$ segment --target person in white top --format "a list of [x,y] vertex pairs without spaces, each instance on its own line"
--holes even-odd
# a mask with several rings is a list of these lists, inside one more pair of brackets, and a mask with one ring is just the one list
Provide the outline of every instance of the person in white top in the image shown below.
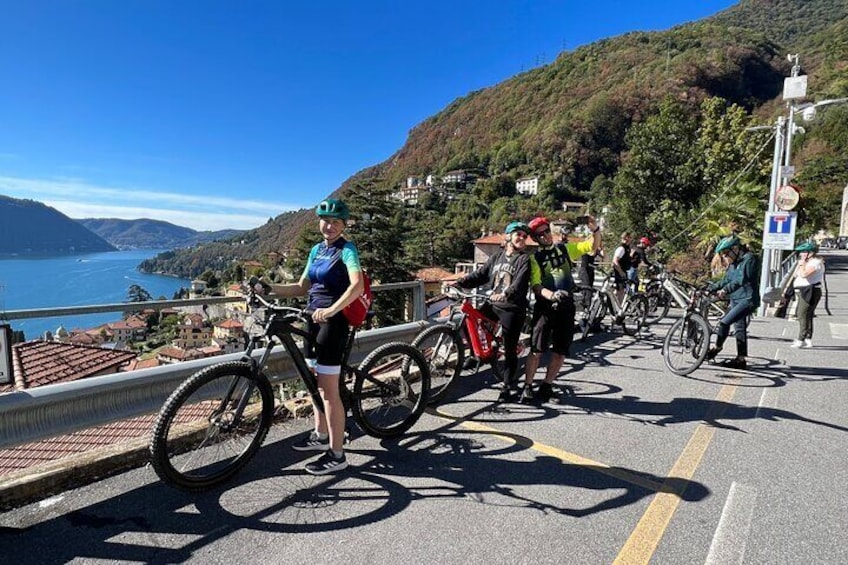
[[821,286],[825,272],[825,266],[823,258],[819,256],[817,246],[811,242],[805,242],[796,247],[795,251],[799,253],[799,259],[793,275],[793,287],[797,292],[799,299],[797,311],[797,317],[799,324],[799,331],[798,338],[794,340],[790,347],[797,348],[811,348],[812,344],[814,312],[822,296]]

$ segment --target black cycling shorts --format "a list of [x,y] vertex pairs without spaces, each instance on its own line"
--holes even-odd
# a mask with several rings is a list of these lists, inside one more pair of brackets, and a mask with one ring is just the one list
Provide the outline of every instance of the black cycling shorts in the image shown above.
[[314,342],[306,344],[304,356],[308,359],[316,359],[319,366],[332,367],[340,367],[350,329],[349,323],[343,314],[339,313],[322,323],[316,323],[309,317],[308,322],[308,331]]
[[558,354],[568,356],[574,335],[575,310],[574,301],[570,298],[557,304],[555,309],[548,305],[537,302],[533,315],[531,345],[532,351],[538,353],[550,350]]

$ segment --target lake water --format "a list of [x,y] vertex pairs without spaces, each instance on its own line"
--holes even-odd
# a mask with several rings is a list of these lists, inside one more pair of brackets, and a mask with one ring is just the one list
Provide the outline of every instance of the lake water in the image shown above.
[[[159,250],[134,250],[48,258],[20,259],[0,259],[0,311],[107,304],[126,302],[129,286],[136,284],[147,290],[154,300],[160,297],[171,299],[176,291],[190,286],[190,280],[158,275],[143,274],[135,269],[140,262],[157,254]],[[88,328],[121,319],[121,312],[20,320],[11,320],[13,330],[24,330],[27,340],[37,338],[47,330],[54,331],[60,324],[69,330],[75,328]]]

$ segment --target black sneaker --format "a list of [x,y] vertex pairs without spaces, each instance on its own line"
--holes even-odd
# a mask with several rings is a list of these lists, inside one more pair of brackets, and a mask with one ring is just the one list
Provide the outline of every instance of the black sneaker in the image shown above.
[[498,402],[510,402],[513,398],[513,394],[509,387],[503,387],[498,397]]
[[715,358],[721,350],[715,347],[711,347],[708,351],[705,359],[708,361],[715,359]]
[[727,368],[745,370],[747,367],[746,359],[737,357],[730,360],[728,360],[722,363],[722,366]]
[[534,393],[531,384],[525,384],[522,390],[519,402],[523,404],[531,404],[534,400]]
[[547,402],[554,396],[554,392],[551,383],[543,382],[539,386],[538,390],[535,396],[536,399],[542,403]]
[[319,459],[306,465],[305,470],[309,473],[315,475],[323,475],[332,473],[346,468],[349,465],[343,452],[340,458],[335,457],[330,450],[327,450]]
[[330,448],[329,436],[321,440],[317,435],[316,432],[312,431],[304,438],[300,441],[292,445],[292,449],[299,451],[326,451]]

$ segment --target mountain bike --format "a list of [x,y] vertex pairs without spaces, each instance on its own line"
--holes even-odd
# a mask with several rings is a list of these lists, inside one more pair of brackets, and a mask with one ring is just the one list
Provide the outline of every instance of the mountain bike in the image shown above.
[[[302,326],[310,312],[303,309],[275,306],[250,290],[247,299],[251,311],[257,318],[244,355],[240,360],[224,362],[201,369],[183,382],[165,401],[154,424],[149,448],[153,469],[164,482],[191,492],[208,489],[229,479],[255,455],[271,427],[275,411],[275,400],[270,380],[264,371],[275,345],[283,344],[315,407],[323,412],[324,408],[315,376],[308,366],[294,336],[308,342],[311,336]],[[411,428],[423,412],[430,385],[428,364],[420,352],[408,343],[390,342],[377,347],[355,368],[348,364],[356,330],[352,327],[344,349],[339,384],[345,411],[352,411],[354,421],[366,434],[381,438],[396,437]],[[257,361],[251,354],[263,344],[268,344]]]
[[[465,348],[467,342],[476,360],[475,372],[479,370],[481,365],[488,363],[497,379],[504,383],[505,371],[502,342],[501,327],[497,321],[484,316],[474,304],[475,300],[488,301],[488,298],[474,293],[465,292],[455,287],[446,287],[445,292],[454,302],[446,322],[433,325],[425,329],[415,337],[412,343],[427,359],[431,380],[430,394],[428,403],[436,403],[444,397],[463,369],[465,358]],[[523,349],[523,345],[519,344],[519,350]]]
[[670,292],[664,287],[663,282],[668,276],[663,264],[655,263],[648,268],[649,278],[645,283],[643,293],[647,301],[647,313],[645,323],[649,325],[657,323],[667,316],[674,300]]
[[596,268],[600,272],[605,275],[600,287],[588,289],[592,294],[588,309],[584,311],[580,321],[581,331],[581,341],[585,340],[592,329],[598,327],[607,314],[612,314],[614,323],[621,326],[625,335],[636,336],[644,324],[648,309],[648,304],[644,295],[636,290],[635,285],[628,280],[626,291],[620,304],[616,295],[611,273],[605,273]]
[[[673,323],[666,336],[663,343],[662,352],[666,367],[673,373],[679,375],[687,375],[699,368],[706,358],[711,342],[714,331],[708,320],[708,313],[712,311],[714,301],[705,290],[691,289],[687,298],[684,315]],[[674,296],[683,291],[675,285],[673,279],[666,279],[666,287]],[[683,297],[677,296],[678,301]]]

